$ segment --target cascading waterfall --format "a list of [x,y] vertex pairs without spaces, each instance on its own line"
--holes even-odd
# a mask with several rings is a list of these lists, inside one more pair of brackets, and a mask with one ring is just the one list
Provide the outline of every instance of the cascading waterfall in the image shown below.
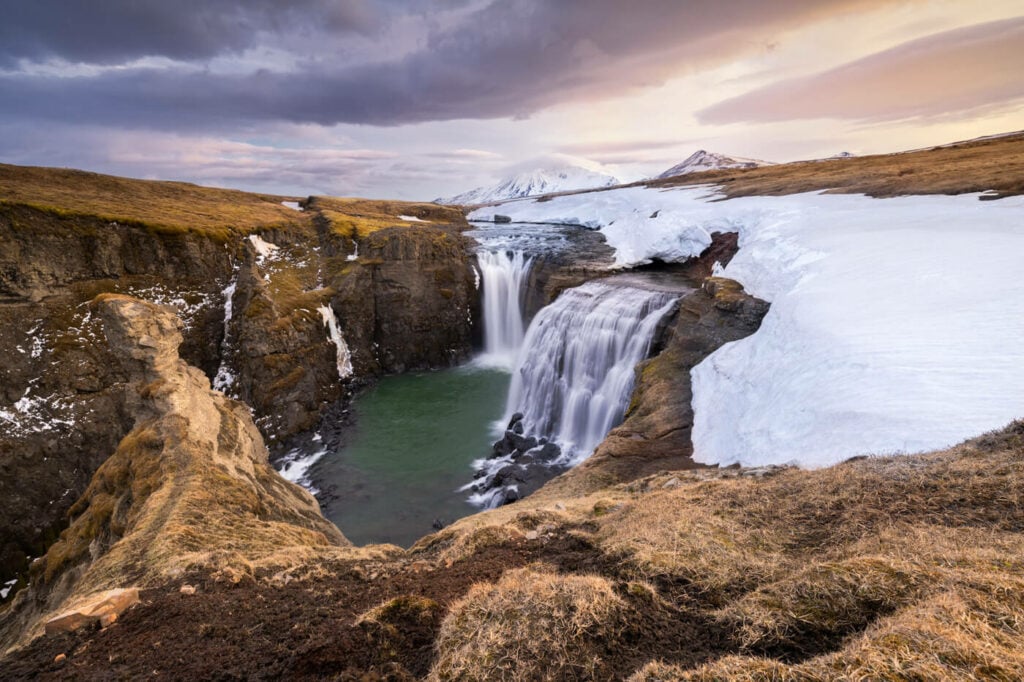
[[350,352],[338,325],[337,318],[331,305],[323,305],[317,309],[320,314],[324,324],[328,329],[330,338],[336,347],[336,361],[338,373],[340,379],[345,379],[353,375],[353,369]]
[[223,336],[220,349],[221,359],[218,369],[212,384],[213,389],[227,393],[228,389],[234,384],[234,377],[227,364],[227,358],[230,348],[230,325],[233,315],[233,298],[237,288],[238,270],[237,265],[230,281],[223,291],[225,312],[223,326]]
[[552,303],[538,313],[527,331],[509,392],[505,420],[509,420],[514,413],[522,413],[525,433],[551,439],[562,448],[562,463],[572,465],[589,456],[609,431],[621,421],[632,394],[635,366],[647,356],[659,323],[675,304],[678,296],[665,292],[591,282],[564,292]]
[[477,254],[483,281],[483,300],[485,363],[512,368],[524,339],[524,329],[522,307],[523,286],[529,274],[532,262],[522,251],[501,251],[482,251]]

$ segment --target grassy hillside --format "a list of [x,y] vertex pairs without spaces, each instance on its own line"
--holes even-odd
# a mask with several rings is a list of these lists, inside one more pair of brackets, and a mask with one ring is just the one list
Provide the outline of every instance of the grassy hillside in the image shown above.
[[876,197],[886,197],[914,194],[957,194],[990,191],[997,197],[1024,194],[1024,132],[1003,136],[962,142],[916,151],[839,159],[799,162],[749,169],[728,169],[689,174],[648,182],[649,186],[664,187],[710,183],[720,185],[728,198],[758,195],[778,195],[823,190],[842,193],[861,193]]
[[317,211],[330,221],[332,231],[337,235],[352,238],[364,238],[379,230],[394,227],[414,227],[427,225],[442,226],[465,226],[466,222],[462,211],[456,208],[428,203],[360,199],[354,198],[313,197],[307,208]]
[[187,183],[137,180],[67,169],[16,166],[0,164],[0,201],[10,204],[21,204],[61,215],[80,215],[97,217],[110,221],[137,224],[163,232],[194,232],[224,237],[233,232],[243,234],[262,228],[308,225],[308,217],[280,204],[288,198],[197,186]]

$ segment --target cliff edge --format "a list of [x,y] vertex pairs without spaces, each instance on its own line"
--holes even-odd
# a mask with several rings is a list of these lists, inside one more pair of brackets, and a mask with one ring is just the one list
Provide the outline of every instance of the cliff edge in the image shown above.
[[269,465],[267,450],[246,406],[211,389],[207,376],[178,357],[182,324],[172,309],[120,295],[102,295],[93,301],[115,355],[121,359],[128,377],[127,404],[136,421],[132,430],[96,473],[85,493],[71,509],[72,522],[43,558],[37,559],[30,569],[31,587],[21,594],[0,623],[0,645],[5,647],[37,636],[46,620],[91,594],[128,585],[145,586],[164,581],[197,566],[216,564],[219,570],[292,548],[340,546],[349,544],[337,528],[321,516],[318,503],[307,491],[282,479]]

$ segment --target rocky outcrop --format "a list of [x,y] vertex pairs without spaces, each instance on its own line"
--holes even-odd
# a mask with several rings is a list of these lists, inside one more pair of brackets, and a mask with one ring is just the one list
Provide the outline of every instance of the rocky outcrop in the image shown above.
[[[0,370],[0,537],[0,583],[25,574],[29,558],[42,555],[67,523],[65,515],[97,470],[131,428],[133,420],[123,401],[126,376],[105,342],[99,320],[86,303],[100,293],[122,293],[175,306],[183,320],[181,356],[208,376],[230,376],[225,392],[251,405],[263,437],[279,452],[291,435],[316,427],[325,413],[343,402],[352,382],[340,380],[336,351],[318,309],[330,305],[351,351],[356,384],[384,373],[449,366],[469,355],[475,292],[471,267],[460,224],[446,208],[426,217],[434,222],[379,229],[356,240],[334,228],[313,206],[292,225],[259,228],[261,239],[278,247],[268,258],[242,233],[160,230],[136,223],[0,203],[0,348],[11,350]],[[390,214],[415,213],[406,204],[375,207]],[[383,224],[403,223],[392,215]]]
[[71,507],[72,522],[48,552],[31,566],[31,586],[20,594],[0,624],[0,643],[9,645],[36,634],[48,614],[65,611],[67,605],[104,590],[159,582],[219,555],[218,566],[232,563],[229,554],[241,561],[297,547],[323,547],[348,544],[340,531],[321,516],[316,500],[306,491],[280,478],[268,464],[268,452],[246,406],[210,389],[209,378],[180,359],[181,323],[172,309],[119,295],[98,296],[94,306],[127,379],[126,407],[134,419],[133,429],[97,471],[84,495]]
[[184,317],[182,356],[207,372],[215,371],[222,326],[221,291],[231,270],[233,252],[223,243],[198,233],[153,231],[136,224],[0,202],[0,344],[5,362],[0,363],[0,529],[0,576],[3,582],[25,571],[28,558],[41,555],[65,525],[64,514],[85,489],[92,475],[130,428],[132,421],[123,404],[124,374],[105,342],[98,318],[89,310],[88,301],[102,292],[122,292],[179,305]]

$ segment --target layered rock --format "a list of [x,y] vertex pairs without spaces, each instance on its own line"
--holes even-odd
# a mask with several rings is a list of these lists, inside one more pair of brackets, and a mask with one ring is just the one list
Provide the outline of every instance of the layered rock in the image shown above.
[[172,310],[125,296],[104,294],[93,303],[128,381],[127,408],[134,418],[134,428],[97,471],[84,495],[72,506],[72,522],[48,552],[31,566],[31,587],[21,593],[0,625],[0,642],[9,645],[38,633],[48,614],[64,611],[66,606],[93,593],[126,586],[153,584],[208,561],[217,553],[219,566],[297,547],[323,547],[348,544],[340,531],[321,516],[316,500],[306,491],[282,479],[268,464],[268,452],[246,406],[210,389],[208,377],[178,357],[182,325]]
[[99,293],[118,291],[179,304],[185,318],[183,358],[208,372],[215,370],[222,325],[221,290],[231,270],[233,251],[222,242],[197,232],[161,232],[94,216],[48,211],[24,205],[0,203],[0,346],[5,352],[0,374],[0,577],[4,581],[26,569],[26,557],[42,555],[64,525],[63,515],[84,490],[93,473],[132,426],[123,402],[124,374],[105,341],[97,318],[86,303]]
[[[210,377],[232,377],[221,388],[252,406],[261,434],[279,451],[291,435],[316,427],[325,413],[344,402],[348,387],[337,371],[337,352],[318,309],[330,305],[351,351],[356,383],[384,373],[448,366],[470,354],[475,290],[459,212],[435,206],[422,216],[428,223],[402,221],[398,214],[419,214],[418,205],[363,202],[358,209],[375,211],[375,230],[367,234],[337,225],[347,216],[326,210],[334,204],[313,199],[304,213],[286,210],[288,223],[258,223],[235,230],[160,228],[130,220],[116,220],[13,203],[0,206],[0,347],[9,350],[0,378],[0,583],[26,572],[28,558],[43,554],[66,524],[66,512],[85,489],[95,471],[132,427],[132,416],[123,403],[125,374],[105,343],[99,320],[86,303],[98,294],[116,292],[174,305],[183,319],[181,356]],[[239,206],[226,202],[202,220],[228,222]],[[139,182],[123,198],[126,213],[153,184]],[[183,200],[200,199],[207,190],[190,188]],[[236,193],[239,204],[254,197]]]

